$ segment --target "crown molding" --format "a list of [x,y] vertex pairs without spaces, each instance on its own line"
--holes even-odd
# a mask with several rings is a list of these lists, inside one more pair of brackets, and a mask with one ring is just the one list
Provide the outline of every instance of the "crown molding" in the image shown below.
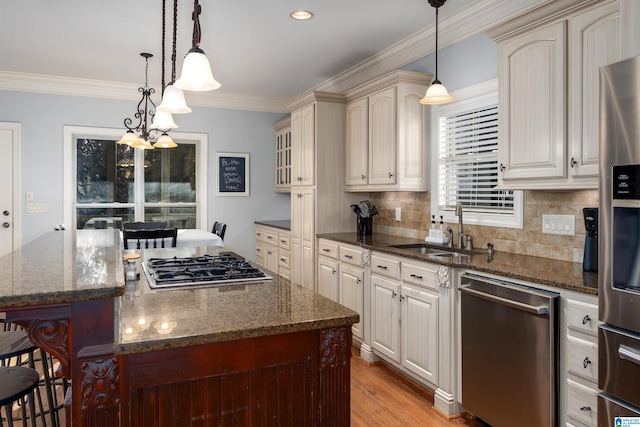
[[[139,100],[140,96],[138,89],[141,85],[135,84],[56,76],[0,71],[0,90],[44,93],[51,94],[125,100]],[[210,92],[185,92],[185,99],[190,106],[198,106],[266,112],[286,113],[285,100],[274,99],[233,94],[217,91]],[[151,86],[159,95],[160,87]],[[159,105],[161,96],[157,95],[157,100]]]
[[[419,31],[338,75],[317,86],[314,90],[341,93],[345,93],[369,81],[424,57],[435,51],[435,24]],[[470,36],[486,30],[554,0],[492,0],[479,2],[475,5],[453,15],[444,18],[440,14],[439,43],[439,49],[456,43]]]

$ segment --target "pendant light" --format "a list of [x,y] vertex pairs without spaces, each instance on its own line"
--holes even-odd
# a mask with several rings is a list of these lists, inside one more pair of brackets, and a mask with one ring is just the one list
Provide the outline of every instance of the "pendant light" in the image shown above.
[[[174,114],[180,114],[189,113],[192,111],[186,103],[183,91],[174,85],[176,78],[176,55],[177,33],[177,4],[178,0],[174,0],[173,5],[173,32],[172,55],[172,69],[171,80],[164,89],[161,104],[157,107],[157,111],[165,111]],[[163,42],[164,40],[164,18],[163,20]]]
[[181,77],[173,85],[183,90],[196,91],[206,91],[218,89],[221,85],[213,77],[208,59],[205,55],[203,50],[199,47],[201,39],[201,31],[199,17],[201,10],[198,0],[194,0],[194,10],[192,14],[192,18],[194,22],[192,42],[192,47],[188,52],[184,60]]
[[441,83],[438,78],[438,10],[447,0],[428,0],[429,4],[436,9],[436,24],[435,31],[436,29],[435,48],[435,79],[429,87],[424,98],[419,101],[422,104],[433,105],[450,103],[455,99],[451,96],[450,96],[446,89]]

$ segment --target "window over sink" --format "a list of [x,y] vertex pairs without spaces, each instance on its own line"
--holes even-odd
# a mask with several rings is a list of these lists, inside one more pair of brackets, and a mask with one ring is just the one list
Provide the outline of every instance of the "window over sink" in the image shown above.
[[431,211],[438,219],[441,215],[446,222],[456,222],[455,209],[457,203],[463,206],[465,223],[480,225],[516,228],[522,228],[522,191],[495,190],[498,183],[498,93],[497,79],[454,92],[455,103],[431,107],[431,165],[432,169],[431,186]]
[[65,126],[65,193],[64,222],[77,229],[92,228],[120,228],[122,223],[134,221],[165,221],[170,227],[185,228],[206,228],[207,162],[207,135],[172,132],[172,138],[178,143],[178,147],[170,149],[141,150],[115,143],[120,139],[122,131],[114,129],[90,128]]

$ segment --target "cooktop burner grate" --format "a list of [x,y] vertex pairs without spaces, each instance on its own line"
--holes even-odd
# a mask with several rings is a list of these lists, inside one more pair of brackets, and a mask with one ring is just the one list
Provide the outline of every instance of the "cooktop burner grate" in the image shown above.
[[142,266],[151,288],[168,288],[206,286],[243,282],[252,282],[273,279],[240,256],[232,252],[224,252],[214,256],[210,255],[195,257],[149,258]]

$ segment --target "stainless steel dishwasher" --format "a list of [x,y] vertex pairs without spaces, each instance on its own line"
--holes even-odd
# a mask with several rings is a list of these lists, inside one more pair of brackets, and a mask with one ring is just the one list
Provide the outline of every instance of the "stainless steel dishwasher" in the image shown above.
[[559,294],[472,274],[463,274],[459,288],[461,295],[462,387],[462,405],[467,411],[494,427],[530,427],[557,426],[558,314]]

